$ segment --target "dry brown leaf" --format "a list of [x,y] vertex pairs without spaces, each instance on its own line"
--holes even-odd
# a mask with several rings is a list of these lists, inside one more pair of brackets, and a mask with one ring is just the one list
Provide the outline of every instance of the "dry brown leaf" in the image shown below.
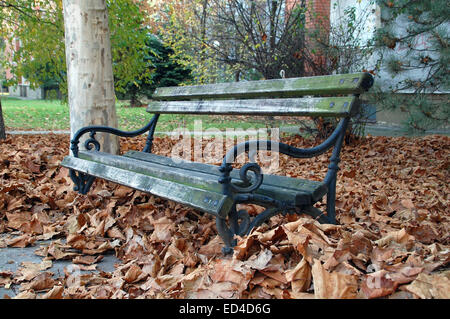
[[36,240],[37,239],[27,234],[26,234],[14,238],[7,241],[7,245],[10,247],[23,248],[33,244]]
[[199,254],[204,255],[209,257],[222,254],[221,250],[223,246],[223,242],[221,238],[218,235],[214,237],[205,245],[201,246],[199,250]]
[[19,282],[24,281],[29,281],[33,279],[38,275],[39,275],[41,271],[48,269],[52,267],[52,261],[50,260],[44,260],[40,263],[24,262],[21,263],[21,267],[17,270],[19,275],[14,278]]
[[143,274],[142,269],[138,266],[134,264],[128,269],[124,277],[124,279],[127,283],[131,283],[136,282],[142,279],[142,277],[141,275]]
[[285,274],[278,270],[276,271],[271,271],[261,270],[260,272],[269,277],[275,280],[280,283],[287,284],[288,282],[286,278]]
[[[389,278],[398,284],[404,284],[409,283],[415,279],[424,269],[425,268],[419,267],[413,267],[406,265],[402,264],[397,267],[393,266],[394,267],[386,268],[390,271]],[[398,268],[394,271],[391,271],[396,268]]]
[[18,294],[11,299],[36,299],[37,296],[36,295],[34,291],[30,290],[26,291],[23,291]]
[[450,299],[450,272],[448,270],[442,273],[432,274],[429,275],[422,273],[410,284],[405,287],[406,290],[418,296],[423,299],[428,299],[432,298],[437,299]]
[[[286,271],[285,275],[287,281],[291,283],[292,293],[296,294],[301,292],[305,292],[309,288],[311,284],[312,275],[311,272],[311,268],[308,262],[304,258],[292,269]],[[298,299],[298,296],[293,298]]]
[[371,274],[367,275],[360,288],[367,298],[376,298],[385,296],[390,294],[394,292],[398,287],[398,283],[391,279],[388,272],[384,270],[380,270]]
[[310,240],[310,234],[306,235],[302,233],[296,233],[289,231],[286,227],[285,232],[288,238],[289,243],[307,260],[310,264],[312,264],[313,258],[312,254],[309,249],[308,245]]
[[8,221],[8,227],[14,228],[15,229],[22,230],[23,226],[31,221],[32,217],[32,216],[31,212],[13,212],[15,213],[6,212],[6,216]]
[[78,255],[77,253],[64,251],[69,247],[64,245],[63,245],[57,241],[53,241],[46,249],[46,254],[50,255],[52,257],[57,260],[66,259],[70,258],[70,257]]
[[118,185],[118,186],[114,191],[114,196],[117,197],[121,198],[124,197],[133,191],[131,188],[120,185]]
[[430,244],[440,239],[441,239],[441,237],[438,232],[432,224],[428,222],[429,223],[422,222],[420,225],[408,226],[406,230],[407,232],[419,241],[425,244]]
[[72,259],[72,261],[74,264],[78,264],[91,265],[96,263],[102,260],[103,258],[103,256],[101,255],[99,256],[76,256],[76,257]]
[[258,255],[254,255],[252,256],[244,262],[247,266],[253,269],[260,270],[266,269],[268,265],[271,260],[273,255],[271,251],[267,249],[263,249]]
[[211,278],[213,282],[229,282],[234,284],[234,290],[240,293],[246,289],[249,282],[256,271],[251,269],[242,262],[235,259],[221,259],[214,264],[214,268],[211,274]]
[[216,282],[205,288],[201,288],[196,291],[192,292],[187,292],[187,297],[195,299],[239,299],[241,295],[236,289],[234,283],[230,282]]
[[286,238],[286,235],[283,229],[283,227],[279,226],[274,229],[261,233],[258,234],[258,241],[265,244],[272,243]]
[[352,299],[357,297],[358,284],[357,283],[357,276],[344,274],[337,272],[330,272],[326,271],[318,260],[315,260],[312,266],[312,270],[311,271],[313,280],[315,299]]
[[[240,238],[237,243],[237,244],[234,248],[233,246],[234,252],[234,258],[238,259],[239,260],[243,260],[247,258],[249,253],[250,253],[250,249],[255,243],[256,235],[251,235],[249,236],[245,236],[244,238]],[[223,242],[220,238],[220,245],[223,246]]]
[[40,299],[61,299],[63,298],[64,288],[63,286],[54,286],[52,289],[43,295],[38,298]]
[[153,222],[155,229],[154,230],[150,238],[151,241],[156,242],[169,242],[172,236],[172,234],[174,230],[175,225],[174,225],[173,221],[172,221],[166,217],[163,217]]
[[20,290],[24,290],[28,291],[29,290],[40,291],[52,288],[55,285],[56,281],[52,278],[53,274],[49,272],[39,273],[36,277],[33,278],[31,282],[27,283],[21,285]]
[[120,227],[113,227],[109,229],[108,228],[107,233],[108,237],[113,238],[119,239],[125,241],[126,239],[125,237],[119,228]]
[[401,229],[401,230],[388,233],[387,235],[380,239],[375,242],[379,247],[385,247],[391,245],[391,243],[399,244],[407,249],[410,249],[414,244],[414,242],[415,238],[407,233],[405,228]]
[[289,298],[294,299],[315,299],[315,295],[311,293],[300,292],[288,291],[289,297]]

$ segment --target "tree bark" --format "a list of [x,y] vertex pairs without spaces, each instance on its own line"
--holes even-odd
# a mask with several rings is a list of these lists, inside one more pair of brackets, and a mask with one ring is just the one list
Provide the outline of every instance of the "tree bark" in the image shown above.
[[[91,125],[104,125],[114,127],[118,126],[115,104],[114,81],[113,76],[110,37],[106,0],[63,0],[65,32],[66,60],[67,67],[68,97],[70,112],[71,138],[80,127]],[[119,152],[119,138],[110,134],[97,133],[96,137],[102,147],[102,151],[114,154]]]

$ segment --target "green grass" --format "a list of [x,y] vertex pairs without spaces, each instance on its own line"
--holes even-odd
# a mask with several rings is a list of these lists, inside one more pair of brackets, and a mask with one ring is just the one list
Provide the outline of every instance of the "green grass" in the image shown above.
[[63,105],[58,101],[36,100],[24,100],[13,98],[2,98],[2,108],[5,125],[7,130],[66,130],[69,126],[69,114],[67,105]]
[[[2,106],[5,125],[7,131],[16,130],[48,130],[52,131],[59,130],[69,130],[70,126],[68,105],[55,100],[24,100],[8,97],[2,97]],[[176,114],[174,115],[161,115],[157,127],[157,131],[166,131],[170,132],[178,128],[186,128],[191,131],[196,130],[200,127],[194,121],[201,121],[201,129],[204,130],[214,128],[225,131],[227,129],[241,129],[275,127],[286,126],[286,119],[269,121],[264,117],[245,117],[213,116],[201,115],[197,116]],[[146,112],[144,107],[134,108],[124,107],[125,102],[119,101],[116,105],[117,109],[119,125],[119,129],[130,131],[138,129],[147,124],[152,115]]]

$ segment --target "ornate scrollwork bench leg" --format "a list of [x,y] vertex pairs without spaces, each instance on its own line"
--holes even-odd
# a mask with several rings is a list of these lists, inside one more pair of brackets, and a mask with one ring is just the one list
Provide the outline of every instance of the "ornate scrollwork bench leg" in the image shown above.
[[[236,245],[235,235],[242,236],[248,235],[252,229],[259,226],[267,220],[276,215],[281,213],[284,214],[291,212],[295,212],[295,205],[292,203],[287,203],[276,200],[270,197],[256,194],[239,194],[234,197],[234,204],[228,215],[228,221],[229,227],[227,224],[227,219],[218,217],[216,219],[216,224],[219,235],[221,236],[225,244],[222,253],[227,254],[232,252],[232,248]],[[241,203],[254,204],[267,208],[252,219],[245,209],[237,210],[236,206]]]
[[[123,131],[118,129],[105,126],[88,126],[82,128],[75,133],[71,141],[71,146],[70,148],[74,157],[79,157],[79,146],[80,138],[87,133],[89,133],[89,138],[84,143],[85,150],[90,150],[95,149],[95,151],[100,151],[100,143],[96,140],[95,136],[97,132],[110,133],[122,137],[135,137],[148,132],[148,136],[143,151],[150,153],[151,151],[156,124],[159,118],[159,114],[155,114],[147,125],[140,129],[135,131]],[[93,176],[70,169],[69,172],[70,177],[74,183],[74,190],[86,195],[95,179]]]

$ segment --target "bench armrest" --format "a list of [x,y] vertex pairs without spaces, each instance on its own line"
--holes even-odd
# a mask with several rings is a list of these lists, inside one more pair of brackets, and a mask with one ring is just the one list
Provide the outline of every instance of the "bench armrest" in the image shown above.
[[[227,152],[219,169],[222,174],[218,181],[223,185],[223,190],[224,194],[239,193],[250,193],[257,189],[262,184],[263,176],[260,166],[254,162],[246,164],[240,169],[240,177],[244,186],[241,186],[231,183],[230,173],[233,169],[231,165],[240,154],[248,152],[251,160],[253,159],[255,153],[260,150],[274,151],[296,158],[311,158],[323,154],[336,144],[337,141],[344,136],[350,118],[346,117],[341,120],[332,134],[321,144],[311,148],[304,149],[294,147],[284,143],[267,140],[265,141],[258,140],[254,141],[248,141],[234,146],[234,148]],[[256,179],[252,180],[248,175],[249,170],[255,174]],[[337,143],[339,146],[339,152],[341,143]]]
[[156,114],[152,118],[147,125],[140,129],[133,131],[123,131],[116,128],[109,127],[105,126],[90,126],[84,127],[80,129],[76,132],[71,140],[71,146],[70,148],[73,154],[73,156],[78,157],[79,146],[78,146],[80,139],[84,134],[89,133],[90,138],[85,141],[84,145],[87,150],[90,150],[94,147],[96,151],[100,151],[100,146],[99,142],[95,138],[95,134],[98,132],[108,133],[122,137],[135,137],[140,135],[148,131],[150,136],[147,139],[146,145],[143,151],[148,152],[150,151],[153,138],[154,131],[160,114]]
[[[89,126],[79,129],[74,135],[70,142],[71,144],[70,149],[74,157],[79,157],[79,145],[80,139],[84,134],[89,133],[89,138],[84,143],[85,149],[90,150],[94,147],[96,151],[100,151],[100,143],[95,138],[96,133],[99,132],[108,133],[123,137],[134,137],[142,134],[148,131],[149,133],[143,152],[150,152],[152,144],[155,127],[159,117],[158,113],[151,119],[147,125],[140,129],[133,131],[123,131],[115,128],[104,126]],[[90,188],[95,178],[96,177],[69,169],[69,175],[74,183],[74,190],[79,192],[82,194],[86,194]]]

